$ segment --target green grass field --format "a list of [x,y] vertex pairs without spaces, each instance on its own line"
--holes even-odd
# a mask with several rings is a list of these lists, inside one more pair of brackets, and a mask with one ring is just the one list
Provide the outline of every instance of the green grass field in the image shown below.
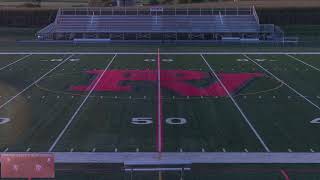
[[[163,117],[162,122],[164,129],[163,140],[164,152],[199,152],[204,150],[208,152],[266,152],[301,152],[320,151],[320,146],[318,142],[319,128],[317,118],[320,118],[320,86],[318,79],[320,64],[319,55],[292,55],[303,62],[288,56],[264,54],[256,55],[204,55],[205,62],[200,55],[171,55],[165,54],[161,56],[162,87],[162,107]],[[75,55],[71,57],[63,55],[33,55],[26,57],[22,55],[1,55],[0,82],[0,147],[1,151],[29,151],[33,152],[44,151],[66,151],[127,152],[150,152],[156,150],[157,90],[156,81],[152,80],[152,75],[142,74],[142,80],[124,80],[119,82],[119,86],[130,86],[132,90],[126,91],[106,90],[80,91],[72,90],[70,86],[90,85],[99,75],[85,73],[89,70],[103,70],[108,66],[102,85],[111,84],[118,77],[114,74],[107,74],[113,71],[121,71],[123,77],[135,75],[125,73],[135,70],[139,71],[156,72],[156,54],[98,55]],[[175,90],[163,86],[174,79],[184,77],[180,74],[164,74],[168,71],[184,70],[190,72],[203,73],[207,76],[200,80],[183,80],[178,82],[202,89],[218,83],[211,69],[217,74],[226,73],[232,75],[246,73],[262,73],[261,77],[253,78],[230,92],[232,99],[227,95],[193,95],[189,96],[183,95],[183,86]],[[234,83],[238,79],[227,79],[222,81],[224,85]],[[60,134],[61,136],[53,147]],[[213,93],[219,89],[213,89]]]
[[[320,71],[320,55],[250,54],[246,55],[234,54],[160,54],[161,66],[162,119],[163,131],[162,140],[165,152],[201,152],[320,152],[320,146],[318,142],[320,115],[320,98],[318,78]],[[0,55],[0,152],[44,152],[49,151],[62,152],[115,152],[151,152],[156,151],[157,142],[157,99],[158,81],[154,78],[157,72],[157,54],[114,54],[71,55],[65,54]],[[186,173],[183,179],[222,179],[226,180],[243,179],[286,179],[281,169],[292,179],[306,179],[311,180],[319,178],[318,165],[260,164],[218,164],[214,165],[193,165],[192,171]],[[101,179],[109,178],[116,179],[131,179],[129,174],[88,171],[76,174],[57,168],[56,179],[86,179],[90,178]],[[147,177],[160,180],[158,172],[135,172],[133,179],[143,179]],[[160,179],[178,179],[181,174],[174,172],[163,172]],[[236,84],[240,81],[242,74],[255,73],[261,75]],[[71,87],[86,87],[85,90],[76,90]],[[231,96],[227,95],[221,83],[225,86]],[[124,87],[131,87],[127,90],[119,90]],[[218,86],[210,90],[211,85]],[[228,87],[235,84],[235,89]]]

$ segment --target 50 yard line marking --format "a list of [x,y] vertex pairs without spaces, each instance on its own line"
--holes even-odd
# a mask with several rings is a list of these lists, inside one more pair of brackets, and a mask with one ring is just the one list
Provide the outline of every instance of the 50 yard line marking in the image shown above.
[[108,63],[103,72],[92,87],[89,92],[86,96],[85,98],[76,110],[72,116],[69,120],[65,127],[64,127],[49,149],[48,152],[52,152],[56,145],[60,140],[68,128],[71,124],[75,117],[76,117],[80,110],[86,102],[87,100],[90,96],[93,91],[104,75],[105,73],[108,69],[114,60],[116,58],[117,54],[115,54],[109,63]]
[[295,93],[304,99],[309,103],[319,110],[320,110],[320,107],[310,100],[305,96],[286,83],[275,75],[261,65],[253,60],[248,56],[245,54],[242,55],[258,66],[263,70],[266,72],[274,78],[281,83],[282,83],[290,89]]
[[14,96],[12,97],[4,103],[0,105],[0,109],[7,105],[9,103],[17,97],[26,91],[34,85],[40,81],[46,76],[56,69],[57,68],[69,60],[73,55],[71,55],[68,57],[53,68],[46,73],[42,75],[42,76],[32,83],[25,88]]
[[161,153],[163,149],[163,135],[162,118],[162,108],[161,91],[161,74],[160,69],[161,71],[160,58],[160,51],[158,47],[157,60],[157,97],[157,118],[156,135],[156,148],[159,153]]
[[200,55],[205,63],[221,85],[224,90],[228,95],[229,97],[236,107],[241,114],[244,119],[251,129],[266,151],[267,152],[271,152],[270,150],[257,131],[247,117],[243,111],[235,100],[229,92],[218,76],[212,68],[205,58],[201,53]]

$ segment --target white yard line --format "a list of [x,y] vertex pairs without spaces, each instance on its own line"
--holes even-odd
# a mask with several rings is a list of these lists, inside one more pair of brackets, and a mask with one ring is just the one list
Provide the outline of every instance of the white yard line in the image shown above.
[[245,54],[242,55],[258,66],[274,78],[278,81],[286,86],[290,89],[295,93],[301,97],[309,103],[319,110],[320,110],[320,107],[307,98],[302,94],[286,83],[275,75],[262,66],[258,63],[253,60],[248,56]]
[[293,56],[294,55],[286,54],[287,56],[293,59],[306,65],[320,72],[320,69],[305,62],[298,58]]
[[77,115],[82,107],[83,107],[87,100],[90,96],[93,91],[104,75],[105,73],[108,69],[116,57],[117,55],[116,53],[111,60],[105,68],[103,72],[95,83],[92,87],[89,92],[86,96],[85,98],[76,110],[66,125],[60,133],[48,151],[51,152],[52,152],[56,145],[60,140],[68,128],[71,124],[74,119]]
[[21,61],[27,58],[28,57],[29,57],[33,54],[30,54],[26,55],[21,58],[20,58],[17,60],[4,66],[0,68],[0,71],[8,67]]
[[[255,55],[282,55],[291,54],[312,55],[320,55],[320,52],[292,52],[288,51],[278,52],[263,52],[259,51],[253,52],[245,52],[241,51],[237,52],[238,51],[228,52],[222,52],[202,51],[187,51],[185,52],[182,51],[178,52],[161,52],[161,54],[166,55],[197,55],[201,54],[206,55],[206,54],[211,55],[240,55],[244,54]],[[132,51],[124,52],[79,52],[72,52],[68,51],[54,52],[46,51],[48,52],[42,52],[24,51],[26,52],[21,51],[19,52],[0,52],[0,55],[24,55],[28,54],[41,55],[62,55],[60,54],[69,55],[73,54],[76,55],[111,55],[115,54],[122,55],[131,55],[129,54],[136,55],[154,55],[158,53],[154,52],[136,52]]]
[[201,53],[200,57],[201,56],[203,60],[209,68],[210,70],[214,75],[223,88],[226,93],[227,93],[231,100],[234,104],[240,113],[255,135],[262,145],[266,151],[267,152],[271,152],[270,150],[257,131],[247,117],[243,111],[235,100],[229,92],[216,73],[212,68],[208,62],[207,61]]
[[70,59],[73,55],[70,55],[70,56],[60,63],[46,73],[44,74],[39,78],[35,81],[33,82],[21,91],[14,96],[12,97],[4,103],[0,105],[0,109],[7,105],[9,103],[17,97],[23,93],[36,84],[40,81],[46,76],[56,69],[57,68],[63,64]]

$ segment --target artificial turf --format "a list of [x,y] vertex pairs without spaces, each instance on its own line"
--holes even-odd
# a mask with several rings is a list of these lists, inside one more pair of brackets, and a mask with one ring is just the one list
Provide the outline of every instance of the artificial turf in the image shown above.
[[[284,152],[293,151],[302,152],[319,151],[320,147],[318,143],[318,125],[309,121],[320,117],[320,111],[315,105],[320,105],[317,93],[320,87],[317,82],[317,76],[319,71],[285,55],[248,55],[250,59],[242,55],[203,55],[209,65],[205,63],[200,55],[165,55],[161,56],[161,66],[162,72],[183,70],[188,72],[205,73],[207,77],[199,81],[185,81],[196,87],[204,88],[218,81],[211,72],[232,74],[245,73],[262,73],[262,77],[253,78],[235,91],[230,92],[235,101],[243,112],[246,118],[242,115],[229,96],[184,96],[167,88],[162,88],[163,107],[164,143],[164,151],[173,152],[177,151],[192,152],[206,151],[211,152],[264,152],[269,150],[273,152]],[[71,123],[54,147],[52,151],[87,151],[108,152],[112,151],[131,152],[135,151],[148,152],[155,151],[156,141],[157,86],[154,80],[142,81],[125,81],[120,85],[133,87],[130,91],[94,91],[85,99],[89,91],[72,91],[71,86],[88,86],[97,79],[97,75],[89,74],[89,70],[103,70],[111,60],[114,55],[110,55],[75,55],[44,77],[38,82],[26,89],[31,84],[68,57],[68,55],[32,55],[0,71],[1,88],[0,109],[0,115],[4,118],[10,118],[11,122],[0,125],[0,149],[8,151],[48,151],[51,146],[68,122],[72,119]],[[156,55],[141,54],[137,55],[117,55],[107,71],[138,71],[152,72],[156,70],[156,62],[149,59],[156,59]],[[320,68],[317,55],[297,55],[296,57],[315,67]],[[1,67],[22,57],[23,55],[1,55]],[[133,124],[133,118],[148,118],[148,124]],[[248,124],[247,119],[252,125],[268,148],[266,149]],[[184,118],[183,123],[168,123],[168,118]],[[253,60],[268,70],[272,75],[266,72],[251,60]],[[232,84],[234,80],[222,81],[226,84]],[[168,77],[163,84],[177,77]],[[273,75],[284,81],[280,83]],[[110,78],[110,82],[116,78],[115,76]],[[78,109],[75,118],[71,118]],[[295,91],[302,93],[302,98]],[[304,98],[309,98],[313,105]],[[83,101],[83,106],[79,108]]]

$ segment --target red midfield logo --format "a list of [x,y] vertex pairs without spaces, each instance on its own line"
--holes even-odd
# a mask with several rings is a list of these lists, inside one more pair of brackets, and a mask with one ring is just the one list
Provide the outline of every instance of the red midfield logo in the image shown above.
[[[185,70],[161,70],[161,88],[166,89],[172,91],[181,96],[217,96],[222,97],[227,95],[220,83],[217,81],[213,82],[208,85],[204,87],[199,87],[191,83],[190,81],[195,81],[206,80],[212,77],[210,75],[208,72]],[[123,82],[147,82],[156,84],[157,78],[157,70],[110,70],[106,71],[101,79],[98,83],[94,90],[100,92],[106,91],[115,92],[129,92],[133,89],[132,85]],[[233,94],[240,90],[240,88],[244,87],[247,83],[255,78],[264,76],[262,73],[217,73],[219,78],[225,86],[230,93]],[[100,76],[103,72],[103,70],[90,70],[85,73],[96,75],[96,78],[92,81],[90,85],[71,86],[71,91],[89,91],[94,85]]]

